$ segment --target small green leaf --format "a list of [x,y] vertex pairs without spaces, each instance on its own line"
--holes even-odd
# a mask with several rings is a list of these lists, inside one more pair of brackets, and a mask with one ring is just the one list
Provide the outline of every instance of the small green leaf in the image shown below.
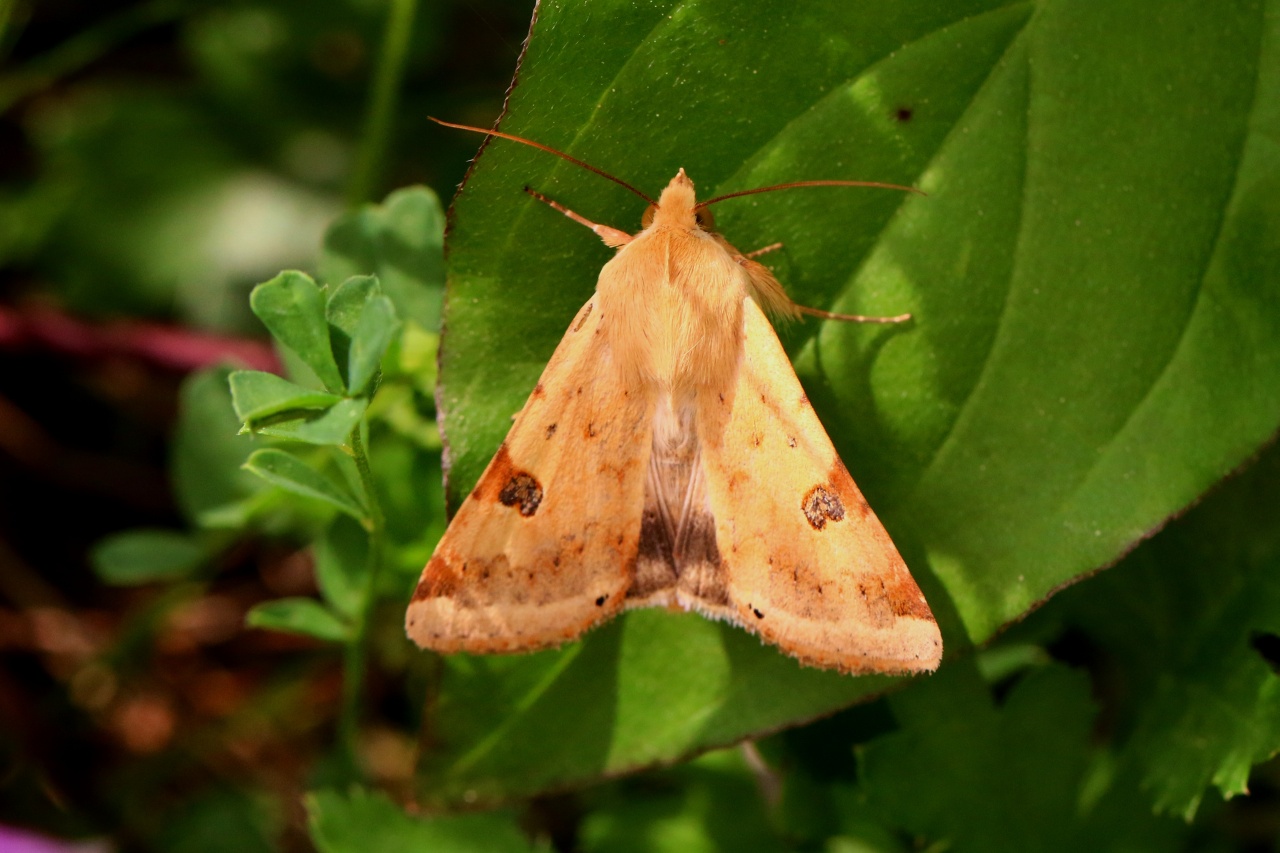
[[1124,751],[1140,767],[1141,783],[1156,810],[1192,821],[1211,786],[1225,799],[1247,793],[1250,769],[1280,752],[1280,673],[1267,647],[1280,633],[1280,531],[1274,521],[1280,511],[1280,451],[1273,445],[1247,470],[1226,483],[1180,519],[1137,549],[1117,566],[1049,603],[1027,626],[1063,619],[1071,632],[1085,637],[1100,671],[1108,672],[1111,685],[1123,685],[1115,717],[1126,720]]
[[526,853],[535,849],[524,836],[511,815],[499,812],[450,816],[425,819],[408,816],[383,794],[354,788],[346,797],[334,791],[321,791],[308,794],[307,801],[311,838],[320,853],[398,853],[486,851],[490,853]]
[[362,315],[369,300],[380,294],[380,287],[376,276],[361,275],[350,277],[334,288],[327,301],[326,310],[332,352],[339,369],[343,374],[349,388],[354,389],[348,374],[349,351]]
[[901,730],[876,739],[858,750],[858,777],[874,812],[916,839],[920,849],[932,846],[959,853],[1035,850],[1050,853],[1100,849],[1159,851],[1187,848],[1171,843],[1184,829],[1178,821],[1155,817],[1133,779],[1125,772],[1108,777],[1089,741],[1095,715],[1087,674],[1054,663],[1020,677],[998,704],[971,662],[963,661],[945,666],[934,676],[916,681],[887,701]]
[[293,493],[323,501],[359,520],[364,520],[366,513],[360,503],[345,487],[292,454],[282,450],[269,448],[257,451],[245,462],[245,468],[273,484]]
[[345,388],[331,349],[324,294],[309,276],[297,271],[285,271],[268,282],[258,285],[250,295],[251,308],[276,339],[295,353],[311,368],[327,389],[340,394]]
[[314,548],[316,579],[324,600],[337,612],[348,618],[354,617],[358,612],[364,596],[364,585],[368,555],[368,536],[365,530],[346,516],[337,516]]
[[92,550],[90,559],[96,573],[104,582],[115,585],[130,585],[183,578],[193,574],[209,557],[206,548],[195,538],[177,531],[157,529],[137,529],[116,534],[99,541]]
[[343,398],[327,392],[306,388],[269,372],[241,370],[230,373],[229,380],[234,410],[243,422],[248,423],[295,410],[302,414],[307,410],[326,409],[339,402]]
[[310,598],[292,597],[265,602],[254,606],[246,615],[246,624],[251,627],[305,635],[332,642],[344,642],[350,637],[350,626],[320,602]]
[[334,288],[328,299],[326,307],[326,316],[330,325],[346,332],[348,337],[353,336],[361,315],[368,301],[381,293],[378,277],[371,275],[353,275]]
[[393,303],[386,297],[379,296],[371,299],[366,305],[351,343],[349,353],[348,373],[350,390],[356,394],[362,393],[374,376],[389,345],[400,327]]
[[351,432],[359,422],[368,404],[366,399],[348,397],[328,409],[303,417],[251,426],[251,432],[312,444],[337,446],[345,444]]
[[[241,506],[266,488],[262,481],[242,470],[243,461],[262,443],[253,436],[236,434],[242,424],[233,411],[227,370],[221,367],[195,373],[182,383],[178,421],[174,436],[171,460],[171,475],[175,497],[188,523],[203,527],[207,526],[205,518],[211,514],[225,513],[226,507]],[[244,520],[230,526],[242,526]]]
[[367,205],[338,219],[325,234],[323,253],[319,263],[319,278],[332,284],[354,275],[373,273],[378,276],[382,293],[393,300],[400,318],[417,322],[425,328],[434,330],[439,327],[441,299],[444,285],[443,236],[445,217],[438,198],[430,189],[419,186],[396,190],[380,205]]

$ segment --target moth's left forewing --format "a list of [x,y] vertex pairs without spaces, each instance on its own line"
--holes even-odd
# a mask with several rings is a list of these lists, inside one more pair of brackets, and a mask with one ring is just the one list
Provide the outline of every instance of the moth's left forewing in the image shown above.
[[926,601],[889,537],[837,455],[811,406],[771,325],[753,300],[745,299],[743,357],[728,392],[709,389],[699,396],[698,426],[709,505],[715,519],[720,555],[735,621],[806,663],[856,673],[897,673],[936,669],[941,657],[941,636]]
[[621,382],[605,335],[606,319],[593,298],[579,312],[514,422],[508,436],[451,523],[425,568],[406,615],[406,631],[421,646],[439,651],[482,653],[527,651],[562,644],[621,610],[637,552],[650,440],[652,399]]

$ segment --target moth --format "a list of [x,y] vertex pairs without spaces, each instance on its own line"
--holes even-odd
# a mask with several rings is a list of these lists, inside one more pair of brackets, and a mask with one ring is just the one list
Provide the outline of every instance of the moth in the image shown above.
[[578,312],[491,462],[461,507],[426,565],[406,613],[406,632],[420,646],[446,653],[524,652],[563,644],[626,609],[654,606],[690,610],[746,629],[807,665],[854,673],[899,673],[934,670],[942,657],[941,634],[924,596],[823,429],[766,314],[891,322],[906,319],[836,315],[794,304],[768,268],[715,232],[709,205],[734,196],[795,186],[865,185],[869,182],[809,181],[750,190],[698,203],[692,180],[680,169],[655,202],[621,180],[547,146],[503,133],[439,122],[540,147],[618,183],[650,203],[636,235],[592,222],[534,191],[527,191],[593,231],[618,252],[601,270],[594,294]]

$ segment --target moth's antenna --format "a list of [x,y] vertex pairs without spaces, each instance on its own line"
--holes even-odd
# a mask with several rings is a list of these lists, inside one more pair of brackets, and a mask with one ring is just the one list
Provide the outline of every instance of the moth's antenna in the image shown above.
[[653,200],[637,189],[624,181],[566,153],[529,139],[491,129],[487,129],[444,121],[433,117],[427,117],[432,121],[442,126],[474,132],[489,136],[494,136],[520,143],[548,152],[609,180],[615,182],[651,205],[657,204]]
[[878,182],[838,180],[812,180],[792,182],[764,187],[739,191],[719,196],[696,204],[694,210],[699,210],[725,200],[737,197],[792,188],[807,187],[836,186],[843,187],[865,187],[891,189],[912,193],[924,196],[928,194],[914,187]]

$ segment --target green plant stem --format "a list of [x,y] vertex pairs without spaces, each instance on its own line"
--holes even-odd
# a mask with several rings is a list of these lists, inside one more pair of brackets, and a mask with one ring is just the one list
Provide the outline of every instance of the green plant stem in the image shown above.
[[[75,35],[41,55],[32,59],[21,68],[0,78],[0,115],[9,110],[15,103],[103,56],[121,42],[139,32],[164,22],[180,17],[188,10],[189,4],[186,0],[154,0],[126,9],[97,25]],[[7,18],[11,4],[0,1],[0,9],[5,10]]]
[[391,138],[396,108],[399,98],[417,0],[390,0],[390,6],[377,69],[373,83],[369,110],[366,116],[356,163],[348,188],[347,199],[350,208],[371,200],[382,177]]
[[358,727],[366,666],[369,629],[376,603],[378,579],[381,567],[385,522],[375,491],[373,477],[358,424],[351,434],[350,443],[359,474],[370,519],[368,561],[360,608],[355,625],[355,632],[345,649],[343,696],[339,726],[342,744],[352,768],[358,768],[357,751]]

